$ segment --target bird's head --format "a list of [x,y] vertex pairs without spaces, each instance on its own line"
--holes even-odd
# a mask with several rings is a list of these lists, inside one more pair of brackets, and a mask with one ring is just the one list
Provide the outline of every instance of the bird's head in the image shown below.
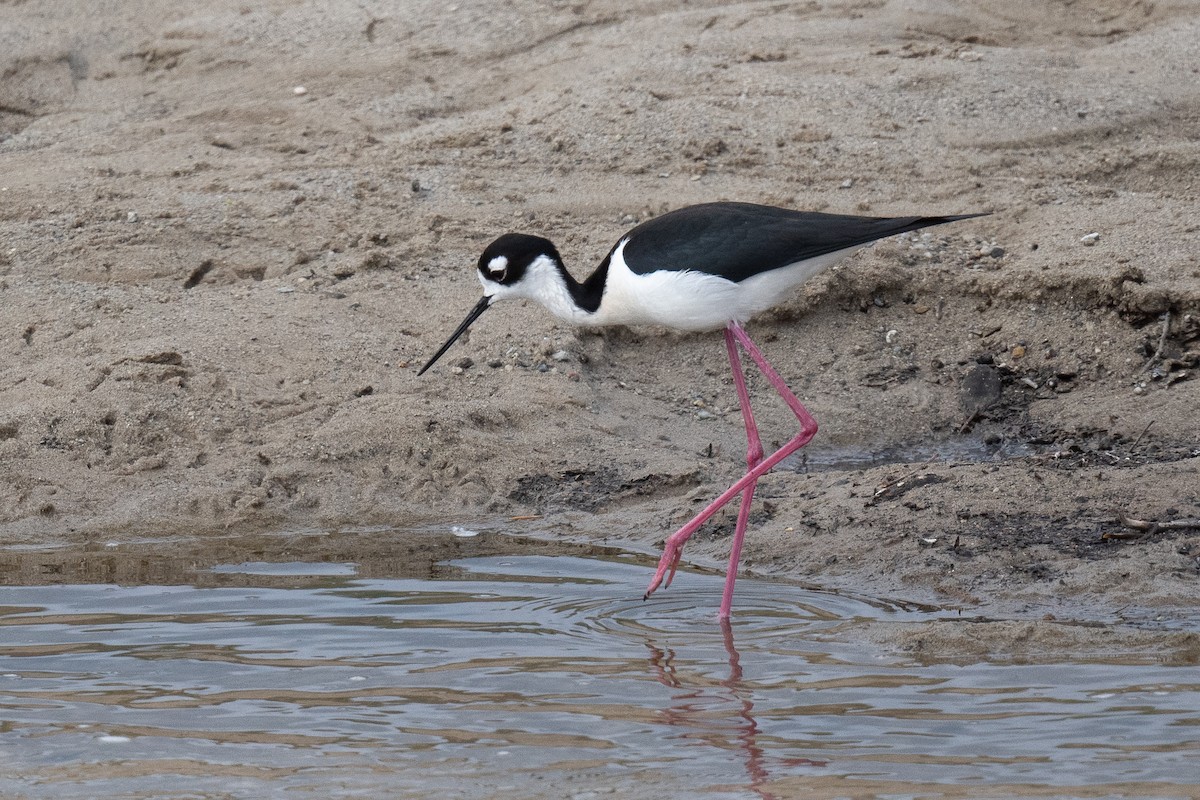
[[515,297],[536,299],[537,288],[561,269],[561,259],[553,243],[542,237],[524,234],[509,233],[499,237],[484,250],[479,259],[478,272],[485,296],[493,301]]
[[432,366],[489,306],[497,301],[512,298],[540,299],[540,294],[548,284],[555,280],[560,280],[563,269],[561,259],[553,243],[542,237],[524,234],[507,233],[494,240],[483,252],[479,259],[477,271],[483,290],[483,296],[466,318],[444,344],[419,371],[418,375],[422,374]]

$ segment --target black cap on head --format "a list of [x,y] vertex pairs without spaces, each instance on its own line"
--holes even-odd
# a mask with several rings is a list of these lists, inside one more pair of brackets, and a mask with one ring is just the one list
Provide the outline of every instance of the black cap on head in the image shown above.
[[488,280],[505,285],[511,285],[520,281],[529,265],[540,256],[548,256],[561,263],[561,258],[552,242],[542,237],[525,234],[509,233],[501,236],[492,242],[481,254],[478,264],[478,268],[482,276]]

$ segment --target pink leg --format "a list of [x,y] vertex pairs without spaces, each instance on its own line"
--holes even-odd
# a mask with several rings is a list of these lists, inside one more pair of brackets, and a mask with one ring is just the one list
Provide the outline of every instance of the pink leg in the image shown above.
[[[752,470],[763,458],[762,444],[754,418],[740,358],[738,352],[738,343],[731,328],[727,327],[725,333],[727,348],[747,437],[747,452],[746,461],[748,469]],[[751,505],[756,487],[756,481],[749,484],[743,492],[730,554],[726,581],[718,618],[727,621],[730,615],[735,581]]]
[[[817,432],[819,426],[737,322],[730,322],[726,330],[726,338],[747,431],[749,450],[747,458],[749,471],[690,521],[667,539],[657,570],[646,593],[647,598],[661,585],[669,586],[681,557],[683,545],[696,530],[734,497],[746,491],[739,514],[727,580],[720,613],[721,618],[727,618],[731,607],[733,583],[751,497],[758,478],[809,442]],[[745,349],[800,422],[801,430],[795,437],[764,459],[747,392],[734,345],[735,341]]]

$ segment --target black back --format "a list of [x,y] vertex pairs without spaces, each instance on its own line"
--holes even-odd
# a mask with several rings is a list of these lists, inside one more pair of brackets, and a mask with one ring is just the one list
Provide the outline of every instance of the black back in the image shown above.
[[623,252],[625,262],[633,273],[645,274],[661,270],[693,270],[721,276],[735,282],[791,264],[913,230],[981,215],[883,218],[804,212],[748,203],[718,202],[685,207],[642,223],[627,234],[629,241]]

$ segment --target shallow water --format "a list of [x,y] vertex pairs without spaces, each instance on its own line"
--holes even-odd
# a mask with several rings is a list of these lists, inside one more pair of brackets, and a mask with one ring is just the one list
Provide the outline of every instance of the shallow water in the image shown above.
[[991,443],[986,442],[978,433],[942,439],[926,439],[915,443],[892,442],[875,445],[851,444],[844,445],[816,443],[806,447],[783,462],[782,468],[811,473],[865,469],[873,467],[895,464],[949,463],[975,463],[992,462],[1033,455],[1038,451],[1021,441],[1006,439]]
[[[1043,665],[915,663],[863,643],[857,632],[870,621],[917,622],[950,613],[754,580],[739,580],[735,622],[724,630],[713,617],[723,583],[719,576],[689,573],[648,603],[640,599],[652,567],[638,557],[546,555],[516,539],[482,537],[477,544],[453,543],[463,557],[436,563],[416,578],[369,560],[306,562],[275,551],[263,560],[203,564],[185,555],[95,554],[106,566],[60,557],[7,568],[10,584],[47,569],[53,581],[64,574],[53,562],[88,570],[146,569],[172,585],[76,584],[0,586],[0,796],[29,798],[592,797],[612,791],[619,797],[1105,797],[1193,797],[1200,777],[1200,679],[1195,668],[1071,663]],[[434,553],[445,539],[413,534]]]

